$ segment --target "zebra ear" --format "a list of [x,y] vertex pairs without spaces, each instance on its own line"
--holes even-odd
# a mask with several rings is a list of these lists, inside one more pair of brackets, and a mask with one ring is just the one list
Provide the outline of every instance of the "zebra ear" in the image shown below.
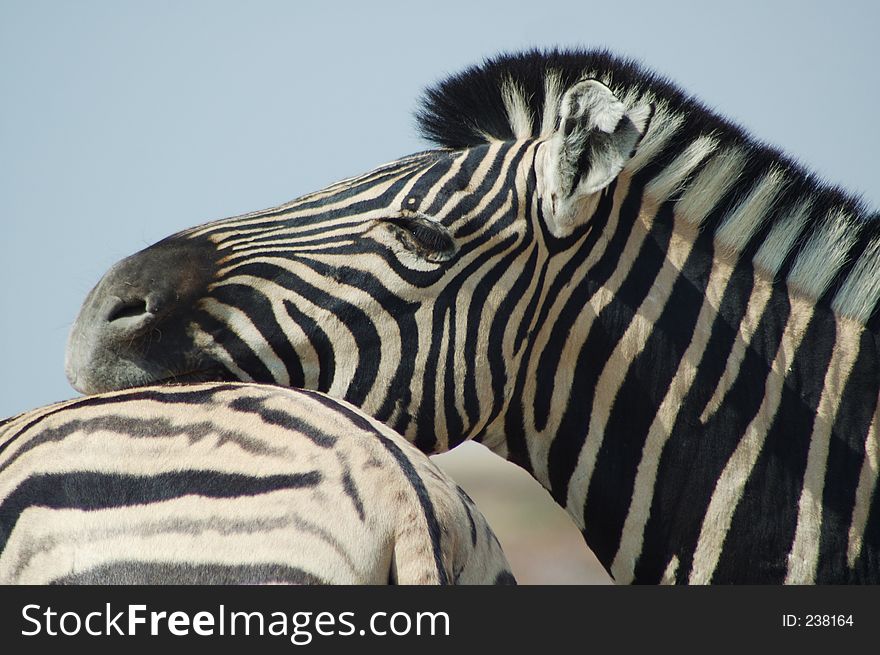
[[538,191],[541,197],[544,215],[551,232],[558,237],[567,236],[590,216],[598,198],[597,193],[608,186],[624,168],[647,130],[654,109],[653,105],[640,105],[630,110],[603,84],[595,80],[583,80],[568,89],[561,98],[556,129],[542,147],[537,159]]

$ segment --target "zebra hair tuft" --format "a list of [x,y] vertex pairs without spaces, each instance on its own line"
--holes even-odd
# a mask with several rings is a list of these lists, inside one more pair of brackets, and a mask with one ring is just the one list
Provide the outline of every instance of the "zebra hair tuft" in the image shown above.
[[604,82],[628,106],[651,101],[657,108],[652,124],[626,169],[633,175],[648,167],[653,180],[646,192],[657,202],[682,200],[679,209],[696,228],[714,231],[719,247],[734,258],[754,257],[754,263],[774,279],[781,280],[810,297],[827,299],[838,313],[864,323],[879,322],[880,284],[874,282],[874,272],[880,271],[880,221],[877,213],[868,212],[861,198],[821,179],[789,156],[750,135],[664,77],[631,60],[600,50],[533,50],[515,54],[502,54],[451,76],[425,91],[416,114],[420,135],[443,148],[460,149],[491,142],[548,136],[555,128],[560,100],[566,89],[586,77]]

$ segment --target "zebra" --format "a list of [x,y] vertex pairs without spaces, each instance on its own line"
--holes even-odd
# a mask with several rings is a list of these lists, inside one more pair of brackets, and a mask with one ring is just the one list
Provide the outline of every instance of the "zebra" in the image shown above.
[[603,51],[533,51],[497,56],[452,76],[425,92],[417,115],[421,131],[435,146],[277,207],[186,229],[114,265],[86,298],[69,336],[65,370],[74,388],[88,392],[167,381],[240,379],[316,389],[349,401],[431,454],[473,438],[530,472],[568,512],[603,565],[618,583],[793,583],[880,582],[880,504],[877,499],[880,370],[876,351],[880,290],[880,221],[857,198],[823,182],[781,153],[762,144],[641,64]]
[[0,584],[491,584],[516,583],[497,538],[467,495],[419,451],[395,433],[348,404],[316,392],[245,383],[202,383],[111,392],[54,404],[13,417],[0,426]]

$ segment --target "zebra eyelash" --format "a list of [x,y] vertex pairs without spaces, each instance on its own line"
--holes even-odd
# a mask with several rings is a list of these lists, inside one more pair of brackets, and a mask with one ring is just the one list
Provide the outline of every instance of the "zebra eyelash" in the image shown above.
[[390,227],[398,239],[405,247],[431,262],[444,262],[450,260],[458,250],[457,244],[450,233],[444,226],[421,215],[406,215],[379,219]]

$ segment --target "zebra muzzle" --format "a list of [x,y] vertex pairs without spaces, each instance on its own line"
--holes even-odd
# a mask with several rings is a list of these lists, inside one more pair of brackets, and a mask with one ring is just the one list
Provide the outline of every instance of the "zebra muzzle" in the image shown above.
[[66,370],[69,381],[79,392],[94,393],[169,380],[205,367],[187,331],[196,304],[205,293],[214,271],[216,251],[210,243],[183,238],[172,237],[123,260],[111,268],[88,295],[70,332],[66,355]]

